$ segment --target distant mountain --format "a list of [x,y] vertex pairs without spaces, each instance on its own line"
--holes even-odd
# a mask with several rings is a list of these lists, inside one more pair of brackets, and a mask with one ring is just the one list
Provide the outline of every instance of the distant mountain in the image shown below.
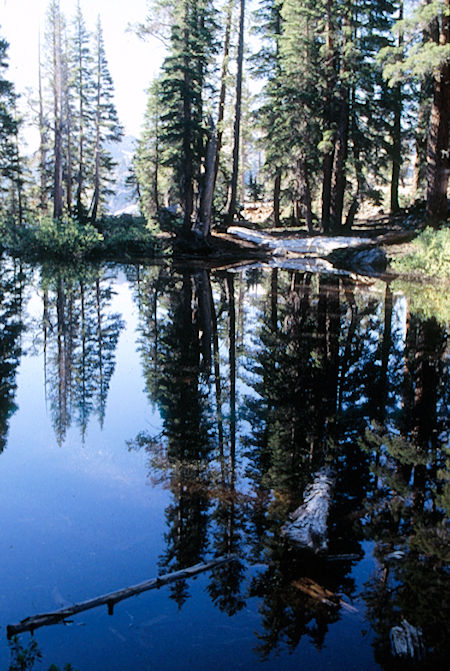
[[108,210],[110,214],[117,215],[126,213],[138,215],[140,212],[137,200],[133,195],[131,189],[126,185],[126,181],[132,162],[135,151],[137,140],[134,136],[126,135],[120,143],[107,143],[106,148],[116,163],[113,173],[114,181],[114,192],[110,197],[108,204]]

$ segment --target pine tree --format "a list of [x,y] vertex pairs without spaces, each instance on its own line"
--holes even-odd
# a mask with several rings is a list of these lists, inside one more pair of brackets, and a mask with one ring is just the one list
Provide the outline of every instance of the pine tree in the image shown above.
[[160,207],[160,183],[161,161],[160,134],[161,113],[160,106],[160,82],[156,78],[149,87],[147,105],[144,118],[143,129],[137,148],[134,164],[137,181],[141,212],[148,220],[159,213]]
[[265,154],[265,168],[273,181],[273,198],[274,220],[275,227],[280,225],[280,203],[282,174],[287,172],[289,165],[284,118],[282,111],[282,88],[279,52],[279,43],[282,29],[281,4],[278,0],[263,0],[254,15],[255,21],[254,31],[260,36],[261,48],[253,57],[253,73],[267,80],[262,91],[262,103],[257,112],[258,121],[263,133],[262,144]]
[[39,157],[38,161],[39,183],[39,208],[42,213],[47,211],[51,188],[50,186],[51,176],[51,171],[49,158],[50,144],[50,123],[46,108],[44,97],[43,72],[41,57],[41,45],[39,36],[38,61],[38,101],[37,124],[39,135]]
[[171,28],[169,52],[163,63],[160,83],[162,112],[161,121],[161,142],[164,163],[173,170],[175,188],[184,213],[183,236],[189,236],[192,228],[196,204],[196,195],[199,191],[201,167],[205,149],[204,104],[205,88],[207,81],[208,68],[214,48],[214,33],[213,10],[210,0],[180,0],[173,6],[173,20]]
[[432,80],[432,104],[428,130],[427,147],[427,213],[434,222],[446,218],[448,213],[447,196],[449,169],[450,74],[450,9],[449,0],[425,0],[414,3],[412,14],[396,24],[396,30],[405,32],[405,42],[408,48],[402,49],[391,47],[384,50],[382,54],[386,61],[383,73],[391,86],[395,86],[401,78],[406,77],[425,82],[431,74]]
[[241,122],[242,92],[243,67],[244,53],[244,33],[245,11],[245,0],[240,0],[240,12],[238,42],[237,67],[236,88],[234,126],[233,141],[233,160],[230,191],[230,201],[226,221],[231,225],[236,212],[237,188],[239,164],[240,130]]
[[64,18],[61,12],[59,0],[51,0],[47,14],[47,23],[46,40],[49,57],[47,65],[48,77],[52,95],[53,160],[53,217],[61,220],[63,213],[63,119],[64,97],[64,65],[63,42]]
[[119,142],[123,136],[123,130],[118,118],[114,102],[114,89],[106,58],[101,22],[99,17],[97,23],[94,52],[95,70],[95,87],[94,91],[95,101],[95,130],[93,192],[90,214],[91,223],[95,224],[98,215],[104,202],[105,197],[110,192],[108,188],[111,170],[114,164],[111,157],[105,145],[109,142]]
[[5,193],[11,192],[11,188],[15,189],[15,185],[18,184],[20,166],[17,143],[18,124],[16,116],[16,96],[13,84],[5,78],[5,72],[8,66],[7,54],[8,46],[8,42],[0,37],[0,198]]
[[78,0],[73,26],[73,34],[69,56],[70,60],[70,84],[73,112],[72,132],[74,152],[73,163],[75,182],[75,195],[74,212],[76,217],[81,221],[85,219],[87,214],[86,193],[88,187],[87,178],[92,172],[92,164],[93,154],[91,150],[93,142],[93,120],[94,116],[93,103],[93,91],[94,87],[93,76],[93,62],[90,52],[90,35],[88,31],[81,10],[80,3]]

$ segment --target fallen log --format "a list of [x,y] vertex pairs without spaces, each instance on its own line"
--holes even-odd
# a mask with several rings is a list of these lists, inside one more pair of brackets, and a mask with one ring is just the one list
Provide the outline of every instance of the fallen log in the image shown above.
[[340,236],[312,236],[304,238],[278,238],[263,232],[239,226],[232,226],[228,228],[228,233],[246,241],[261,245],[271,250],[276,255],[283,255],[289,252],[293,253],[317,256],[325,256],[329,254],[334,250],[343,248],[356,247],[367,244],[367,238]]
[[113,592],[87,600],[59,610],[35,615],[24,619],[20,623],[7,626],[7,638],[26,631],[34,632],[39,627],[60,623],[68,617],[81,612],[104,605],[108,606],[108,613],[112,615],[115,604],[121,601],[149,590],[161,587],[179,580],[184,580],[221,565],[237,559],[236,555],[226,555],[201,564],[196,565],[168,574]]
[[304,503],[290,515],[292,521],[285,524],[282,528],[282,533],[291,541],[301,547],[311,549],[314,553],[326,552],[328,545],[328,516],[335,477],[333,471],[329,468],[322,468],[316,475],[313,482],[305,488]]

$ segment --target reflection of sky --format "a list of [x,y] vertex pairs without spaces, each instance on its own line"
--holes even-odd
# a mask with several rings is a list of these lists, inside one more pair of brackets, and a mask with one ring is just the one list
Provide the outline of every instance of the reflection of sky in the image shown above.
[[[22,358],[18,375],[17,412],[11,417],[8,445],[0,460],[2,531],[0,543],[0,560],[2,568],[2,597],[0,601],[0,619],[2,626],[36,612],[58,608],[64,602],[78,601],[157,575],[157,558],[165,521],[160,511],[168,502],[168,492],[148,488],[145,453],[127,451],[126,441],[134,438],[139,431],[156,425],[160,418],[148,407],[135,340],[136,314],[128,284],[119,283],[110,309],[126,315],[127,328],[121,333],[116,354],[117,363],[109,391],[103,432],[92,416],[83,446],[77,426],[70,428],[64,445],[57,447],[48,409],[45,402],[42,346]],[[40,298],[33,294],[30,298],[30,311],[35,319],[42,315]]]
[[[138,309],[123,273],[115,283],[110,312],[119,312],[126,324],[117,343],[115,371],[109,387],[103,431],[92,414],[83,444],[74,421],[63,445],[58,448],[45,401],[42,343],[38,343],[22,358],[18,376],[17,411],[11,418],[8,445],[0,460],[0,502],[3,514],[0,541],[0,564],[2,568],[2,594],[0,598],[0,625],[4,628],[8,623],[149,579],[158,573],[158,563],[167,546],[164,536],[167,531],[165,512],[174,499],[172,492],[150,484],[148,477],[148,455],[143,451],[128,451],[127,442],[143,430],[155,436],[161,428],[159,415],[149,406],[138,345]],[[258,644],[257,634],[262,632],[260,600],[246,597],[246,607],[231,619],[214,606],[207,591],[212,576],[207,573],[188,583],[190,597],[180,612],[175,602],[168,599],[169,588],[150,592],[117,605],[112,619],[103,608],[77,615],[72,625],[39,629],[35,637],[44,654],[44,670],[53,662],[62,668],[68,662],[81,671],[126,671],[154,668],[165,670],[253,669],[259,666],[254,651]],[[359,610],[331,625],[324,650],[317,650],[305,635],[297,648],[289,655],[283,642],[279,652],[262,665],[267,670],[310,668],[356,669],[375,670],[369,636],[360,644],[363,605],[357,604]],[[238,411],[249,394],[256,395],[248,383],[247,358],[251,359],[259,326],[263,286],[254,284],[244,293],[245,325],[243,354],[237,363]],[[374,566],[370,555],[354,567],[352,576],[357,580],[366,580]],[[29,307],[35,329],[42,317],[42,300],[31,292]],[[227,378],[228,338],[225,330],[221,336],[222,375]],[[247,490],[244,461],[240,455],[237,461],[239,487]],[[238,420],[237,451],[242,437],[251,430],[247,421]],[[5,640],[0,645],[0,666],[7,669]],[[250,577],[258,569],[249,567],[242,592],[247,595]],[[224,381],[224,409],[228,409],[227,385]],[[162,321],[166,312],[160,308],[157,315]]]

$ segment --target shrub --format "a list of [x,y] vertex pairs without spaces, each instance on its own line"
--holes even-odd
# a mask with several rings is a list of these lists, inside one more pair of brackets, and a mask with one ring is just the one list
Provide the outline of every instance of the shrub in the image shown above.
[[442,279],[450,278],[450,228],[446,227],[438,230],[428,227],[412,242],[412,251],[402,258],[394,261],[392,265],[398,272],[420,276],[427,276]]

